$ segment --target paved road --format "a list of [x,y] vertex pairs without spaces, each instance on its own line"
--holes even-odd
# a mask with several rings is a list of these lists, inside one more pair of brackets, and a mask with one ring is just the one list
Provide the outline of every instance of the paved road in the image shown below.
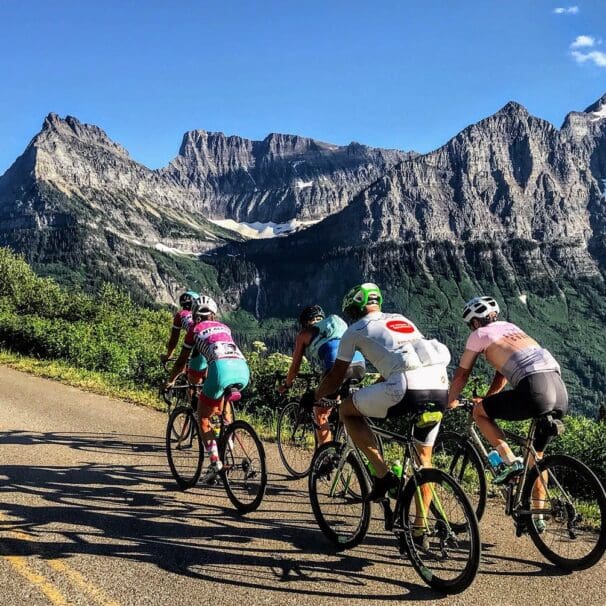
[[476,583],[462,596],[441,597],[423,585],[407,561],[399,557],[390,536],[381,531],[378,519],[363,545],[347,553],[331,554],[316,526],[306,496],[305,483],[285,479],[273,444],[266,444],[271,472],[267,495],[261,510],[243,518],[236,515],[222,488],[197,488],[186,493],[176,491],[166,464],[163,442],[165,414],[90,393],[0,367],[0,604],[56,605],[199,604],[361,604],[434,601],[446,604],[565,604],[604,605],[606,566],[604,562],[589,571],[564,576],[539,556],[528,538],[514,540],[512,524],[493,507],[482,524],[484,556]]

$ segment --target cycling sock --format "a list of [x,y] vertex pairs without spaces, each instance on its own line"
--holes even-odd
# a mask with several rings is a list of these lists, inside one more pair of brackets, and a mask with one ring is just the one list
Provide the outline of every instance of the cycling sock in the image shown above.
[[505,464],[509,466],[513,464],[517,459],[517,458],[514,454],[506,442],[501,442],[496,448]]
[[206,450],[209,456],[211,463],[218,461],[219,458],[218,453],[218,449],[216,440],[206,441]]

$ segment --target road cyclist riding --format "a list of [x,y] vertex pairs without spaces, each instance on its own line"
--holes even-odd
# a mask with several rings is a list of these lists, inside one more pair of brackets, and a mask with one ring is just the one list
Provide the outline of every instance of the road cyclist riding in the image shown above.
[[[200,475],[205,449],[210,461],[204,480],[209,482],[220,476],[230,498],[239,511],[252,511],[258,507],[264,495],[267,479],[264,449],[254,429],[247,423],[241,420],[233,420],[233,404],[241,398],[240,391],[249,383],[249,368],[243,355],[233,340],[229,327],[217,320],[218,305],[209,297],[201,296],[194,299],[192,306],[192,323],[189,328],[180,354],[176,361],[164,389],[171,389],[175,380],[184,369],[190,355],[202,355],[208,362],[207,377],[199,391],[196,412],[189,406],[177,407],[171,414],[166,435],[167,454],[171,471],[180,487],[187,488],[195,485]],[[212,422],[213,418],[217,419],[216,428]]]
[[[451,593],[460,592],[470,585],[478,570],[481,549],[477,521],[469,501],[456,481],[444,472],[430,468],[432,448],[447,401],[448,387],[446,369],[450,356],[447,348],[436,340],[426,340],[413,323],[402,315],[382,313],[382,295],[376,284],[366,283],[353,288],[343,299],[343,311],[353,322],[342,336],[335,364],[322,380],[315,393],[316,401],[329,394],[341,383],[356,351],[360,351],[381,375],[380,382],[357,391],[341,403],[340,412],[348,437],[346,445],[330,442],[319,448],[314,457],[309,478],[310,498],[316,519],[324,534],[339,548],[352,547],[363,539],[369,523],[371,502],[378,501],[383,505],[386,527],[395,532],[401,553],[407,552],[414,567],[427,584],[439,590]],[[376,434],[395,441],[403,450],[405,465],[389,470],[378,446]],[[382,418],[405,417],[411,420],[412,435],[407,437],[370,424],[366,417]],[[374,479],[367,470],[366,461],[370,462],[376,473]],[[395,510],[391,509],[389,497],[395,498]]]
[[[465,435],[446,431],[440,435],[436,447],[439,464],[461,481],[470,492],[478,518],[483,514],[487,496],[486,469],[500,488],[506,504],[506,513],[514,518],[518,537],[526,531],[542,554],[557,565],[570,569],[588,568],[600,560],[606,548],[606,496],[602,485],[590,469],[580,461],[565,455],[543,456],[548,443],[565,429],[562,420],[568,408],[567,392],[560,376],[560,368],[553,356],[515,324],[498,320],[500,309],[493,297],[475,297],[465,304],[463,318],[472,332],[469,337],[449,392],[449,408],[463,407],[470,415]],[[480,353],[496,371],[486,397],[459,401],[459,396]],[[518,421],[532,419],[527,438],[503,430],[495,423],[495,419]],[[488,454],[476,431],[475,424],[494,449]],[[515,455],[507,442],[507,438],[521,446],[524,458]],[[503,391],[508,381],[513,389]]]
[[[307,475],[315,447],[333,439],[333,433],[338,417],[337,408],[342,396],[348,395],[350,387],[362,380],[365,374],[365,360],[357,351],[346,371],[343,381],[336,390],[319,401],[307,398],[304,403],[300,398],[290,399],[281,410],[278,419],[277,430],[279,454],[287,470],[295,477],[302,477]],[[326,316],[323,310],[318,304],[304,308],[299,317],[300,329],[297,335],[291,364],[282,384],[277,388],[280,394],[285,395],[290,389],[297,378],[306,382],[308,392],[314,379],[324,376],[332,367],[335,361],[341,337],[347,328],[347,324],[337,315]],[[299,373],[303,357],[307,357],[315,371],[314,373]]]

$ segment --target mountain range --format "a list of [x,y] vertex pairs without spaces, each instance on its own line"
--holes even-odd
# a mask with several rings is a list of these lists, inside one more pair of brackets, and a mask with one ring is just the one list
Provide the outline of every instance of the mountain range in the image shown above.
[[24,254],[37,271],[70,285],[91,290],[108,280],[128,288],[138,301],[172,302],[182,288],[192,286],[214,292],[224,307],[245,309],[259,318],[292,318],[302,306],[316,300],[336,310],[344,291],[357,281],[372,280],[384,287],[387,305],[410,315],[423,329],[461,347],[467,329],[458,322],[463,300],[479,292],[489,292],[501,300],[506,315],[539,337],[562,361],[578,409],[590,409],[606,394],[604,273],[606,266],[606,94],[584,111],[569,113],[560,128],[529,114],[523,106],[512,101],[494,114],[466,128],[440,148],[427,154],[373,148],[354,143],[341,147],[294,135],[270,134],[262,142],[198,130],[185,133],[178,156],[162,169],[150,171],[97,127],[50,113],[38,134],[0,180],[0,243]]

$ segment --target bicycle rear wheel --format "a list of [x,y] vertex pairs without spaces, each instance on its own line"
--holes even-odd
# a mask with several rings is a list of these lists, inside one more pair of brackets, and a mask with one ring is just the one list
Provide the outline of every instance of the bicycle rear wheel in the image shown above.
[[399,523],[404,544],[409,554],[411,562],[416,571],[427,584],[436,590],[451,594],[460,593],[470,586],[478,571],[481,552],[481,545],[478,524],[473,508],[461,488],[452,477],[438,469],[430,468],[418,471],[407,483],[402,494],[402,503]]
[[353,547],[361,542],[365,536],[370,522],[371,504],[363,500],[368,492],[367,481],[363,470],[353,451],[343,458],[341,454],[343,446],[335,442],[328,442],[319,448],[313,458],[308,482],[310,499],[314,515],[322,532],[339,550]]
[[[549,560],[558,566],[571,570],[587,569],[597,563],[602,557],[606,549],[606,496],[604,488],[593,472],[581,461],[565,455],[550,455],[537,463],[541,473],[541,480],[536,467],[530,471],[524,485],[522,497],[523,508],[528,511],[532,509],[535,515],[527,517],[526,526],[532,540],[540,552]],[[533,507],[532,490],[535,483],[546,491],[546,496],[538,495]],[[542,514],[541,524],[536,518]]]
[[286,404],[280,413],[277,424],[277,442],[279,454],[283,464],[289,474],[296,478],[302,478],[308,474],[316,447],[317,440],[312,419],[311,412],[302,408],[298,400],[292,400]]
[[478,522],[482,517],[485,509],[487,494],[487,484],[484,466],[481,458],[477,451],[467,438],[452,431],[444,431],[439,433],[433,449],[432,460],[433,466],[444,471],[453,477],[463,489],[474,509]]
[[172,474],[179,487],[184,490],[193,486],[197,483],[201,472],[204,454],[199,425],[191,407],[179,406],[174,409],[169,418],[166,431],[166,449],[169,466]]
[[223,465],[221,476],[229,499],[240,513],[246,513],[256,510],[261,503],[264,496],[267,482],[267,474],[264,448],[255,431],[249,424],[241,420],[237,420],[230,424],[226,429],[222,437],[220,447],[220,455]]

